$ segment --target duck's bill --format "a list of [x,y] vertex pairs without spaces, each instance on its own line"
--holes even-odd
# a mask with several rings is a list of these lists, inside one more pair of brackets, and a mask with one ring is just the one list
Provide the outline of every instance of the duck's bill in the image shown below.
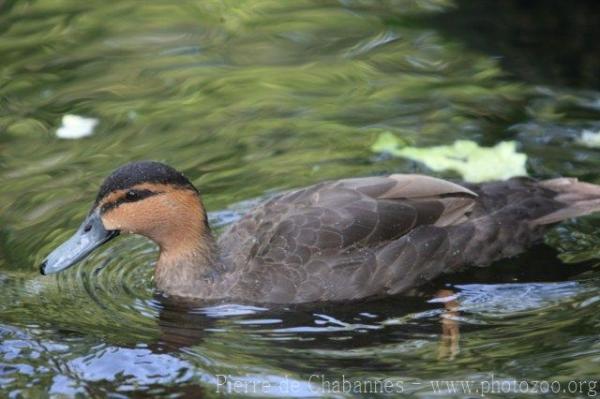
[[97,209],[87,217],[74,235],[49,254],[40,267],[41,274],[45,275],[58,272],[68,268],[88,256],[92,251],[113,238],[119,234],[119,230],[106,230],[104,227]]

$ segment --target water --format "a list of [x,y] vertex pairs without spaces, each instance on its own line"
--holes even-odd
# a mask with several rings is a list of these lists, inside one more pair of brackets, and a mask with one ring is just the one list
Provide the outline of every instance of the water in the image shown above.
[[[600,184],[600,151],[577,144],[582,131],[600,131],[599,59],[596,3],[501,2],[397,1],[186,1],[182,2],[18,1],[0,1],[0,176],[0,396],[5,397],[190,397],[231,395],[334,397],[404,395],[437,398],[433,384],[442,380],[472,380],[482,389],[493,382],[557,381],[565,396],[591,396],[600,368],[597,259],[600,252],[599,217],[565,223],[547,236],[548,244],[494,266],[434,282],[419,295],[356,304],[270,309],[233,304],[209,308],[188,308],[153,295],[151,279],[156,248],[141,238],[122,237],[74,268],[56,276],[41,277],[36,267],[46,254],[73,231],[90,206],[101,180],[118,165],[137,159],[158,159],[181,169],[200,187],[214,225],[222,226],[236,219],[258,198],[327,179],[393,172],[428,172],[421,164],[372,154],[370,146],[381,132],[389,131],[416,146],[448,144],[461,137],[487,145],[514,139],[529,158],[528,169],[534,177],[573,176]],[[61,141],[54,135],[65,113],[95,118],[100,122],[91,138]],[[365,385],[387,382],[391,389],[363,392],[334,389],[346,379]],[[456,389],[455,397],[472,397],[482,393]],[[450,299],[439,299],[438,290],[445,289]]]

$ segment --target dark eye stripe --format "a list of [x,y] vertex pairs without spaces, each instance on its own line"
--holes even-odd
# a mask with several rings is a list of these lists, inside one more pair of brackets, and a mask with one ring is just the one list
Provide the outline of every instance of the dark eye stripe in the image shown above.
[[113,209],[119,206],[124,203],[136,202],[155,195],[161,194],[163,192],[157,192],[145,189],[141,190],[131,190],[127,191],[124,195],[115,201],[111,203],[104,204],[101,209],[101,212],[105,212],[109,210]]

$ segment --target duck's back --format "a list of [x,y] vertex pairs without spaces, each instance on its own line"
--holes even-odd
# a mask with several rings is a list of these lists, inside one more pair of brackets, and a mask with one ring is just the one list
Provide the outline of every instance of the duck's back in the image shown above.
[[485,265],[500,258],[515,255],[533,242],[540,239],[547,225],[564,218],[561,212],[589,197],[600,198],[600,190],[591,194],[587,191],[576,198],[563,199],[567,182],[580,186],[585,185],[569,178],[539,183],[530,179],[514,179],[504,182],[468,186],[420,175],[393,175],[386,177],[357,178],[324,183],[279,195],[253,210],[223,233],[219,241],[224,263],[229,272],[226,296],[257,302],[286,303],[350,300],[373,296],[399,293],[419,285],[447,271],[453,271],[468,265]]

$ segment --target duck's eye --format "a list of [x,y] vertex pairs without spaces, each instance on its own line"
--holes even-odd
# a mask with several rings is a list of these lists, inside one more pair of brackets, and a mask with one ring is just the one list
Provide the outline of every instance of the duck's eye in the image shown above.
[[126,199],[130,201],[136,200],[139,199],[139,196],[137,192],[132,190],[131,190],[126,193]]

